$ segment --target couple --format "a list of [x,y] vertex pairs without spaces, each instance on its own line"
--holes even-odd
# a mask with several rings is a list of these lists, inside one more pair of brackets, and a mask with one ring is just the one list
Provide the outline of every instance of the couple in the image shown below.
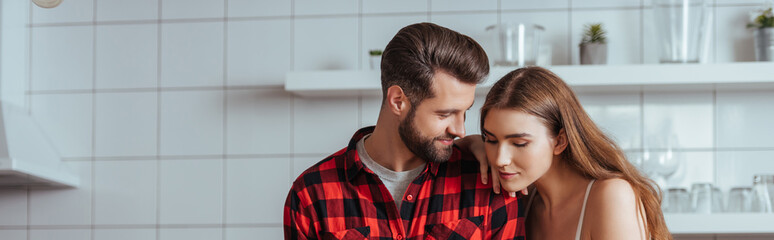
[[[363,128],[356,132],[347,147],[322,160],[302,173],[293,184],[287,198],[284,211],[285,239],[527,239],[625,239],[670,239],[660,208],[660,192],[626,160],[623,153],[590,119],[569,87],[559,78],[547,70],[537,67],[521,68],[506,75],[492,87],[481,110],[481,136],[465,136],[465,113],[473,104],[476,84],[483,82],[489,71],[488,59],[482,48],[469,37],[432,23],[419,23],[402,28],[389,43],[383,53],[381,71],[383,101],[376,126]],[[491,190],[497,181],[508,194],[496,194]],[[491,186],[487,171],[492,166]]]

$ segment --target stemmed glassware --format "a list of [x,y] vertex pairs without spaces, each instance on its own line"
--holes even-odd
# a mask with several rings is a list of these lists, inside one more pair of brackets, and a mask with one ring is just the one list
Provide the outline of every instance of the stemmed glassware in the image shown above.
[[677,136],[671,134],[666,137],[656,137],[655,140],[665,140],[666,147],[666,151],[651,151],[647,149],[643,152],[642,165],[643,171],[649,176],[663,189],[667,189],[667,178],[671,177],[678,169],[681,163],[680,154],[674,151],[673,147],[676,142]]

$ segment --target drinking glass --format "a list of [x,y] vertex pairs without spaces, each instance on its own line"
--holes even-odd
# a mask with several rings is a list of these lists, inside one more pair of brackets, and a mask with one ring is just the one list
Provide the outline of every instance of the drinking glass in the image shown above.
[[774,213],[774,175],[768,175],[760,174],[754,176],[753,185],[753,190],[752,211],[762,213]]
[[712,206],[712,212],[715,213],[724,212],[724,208],[723,199],[724,197],[722,191],[718,189],[720,188],[714,187],[713,188],[713,194],[712,199],[713,197]]
[[682,213],[691,212],[691,205],[690,196],[685,188],[669,188],[666,194],[667,201],[665,201],[665,207],[664,211],[670,213]]
[[733,212],[737,213],[750,212],[752,211],[752,187],[735,187],[730,190],[728,203],[727,212]]
[[711,183],[696,183],[692,185],[691,192],[691,207],[693,212],[706,214],[722,212],[722,195],[720,191],[714,188]]

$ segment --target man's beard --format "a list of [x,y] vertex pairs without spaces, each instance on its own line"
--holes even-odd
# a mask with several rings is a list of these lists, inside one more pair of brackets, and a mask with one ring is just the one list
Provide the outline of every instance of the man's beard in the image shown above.
[[407,116],[399,125],[399,134],[402,140],[407,147],[414,155],[426,160],[434,162],[444,162],[448,160],[452,153],[452,146],[444,147],[436,147],[434,143],[439,139],[453,139],[454,137],[448,134],[435,137],[429,137],[421,135],[414,124],[415,109],[411,109]]

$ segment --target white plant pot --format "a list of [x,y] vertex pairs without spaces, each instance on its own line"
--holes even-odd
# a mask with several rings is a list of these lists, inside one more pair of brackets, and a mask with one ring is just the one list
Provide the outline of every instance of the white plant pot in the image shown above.
[[380,70],[381,62],[381,55],[377,56],[371,56],[369,57],[370,67],[371,70]]

